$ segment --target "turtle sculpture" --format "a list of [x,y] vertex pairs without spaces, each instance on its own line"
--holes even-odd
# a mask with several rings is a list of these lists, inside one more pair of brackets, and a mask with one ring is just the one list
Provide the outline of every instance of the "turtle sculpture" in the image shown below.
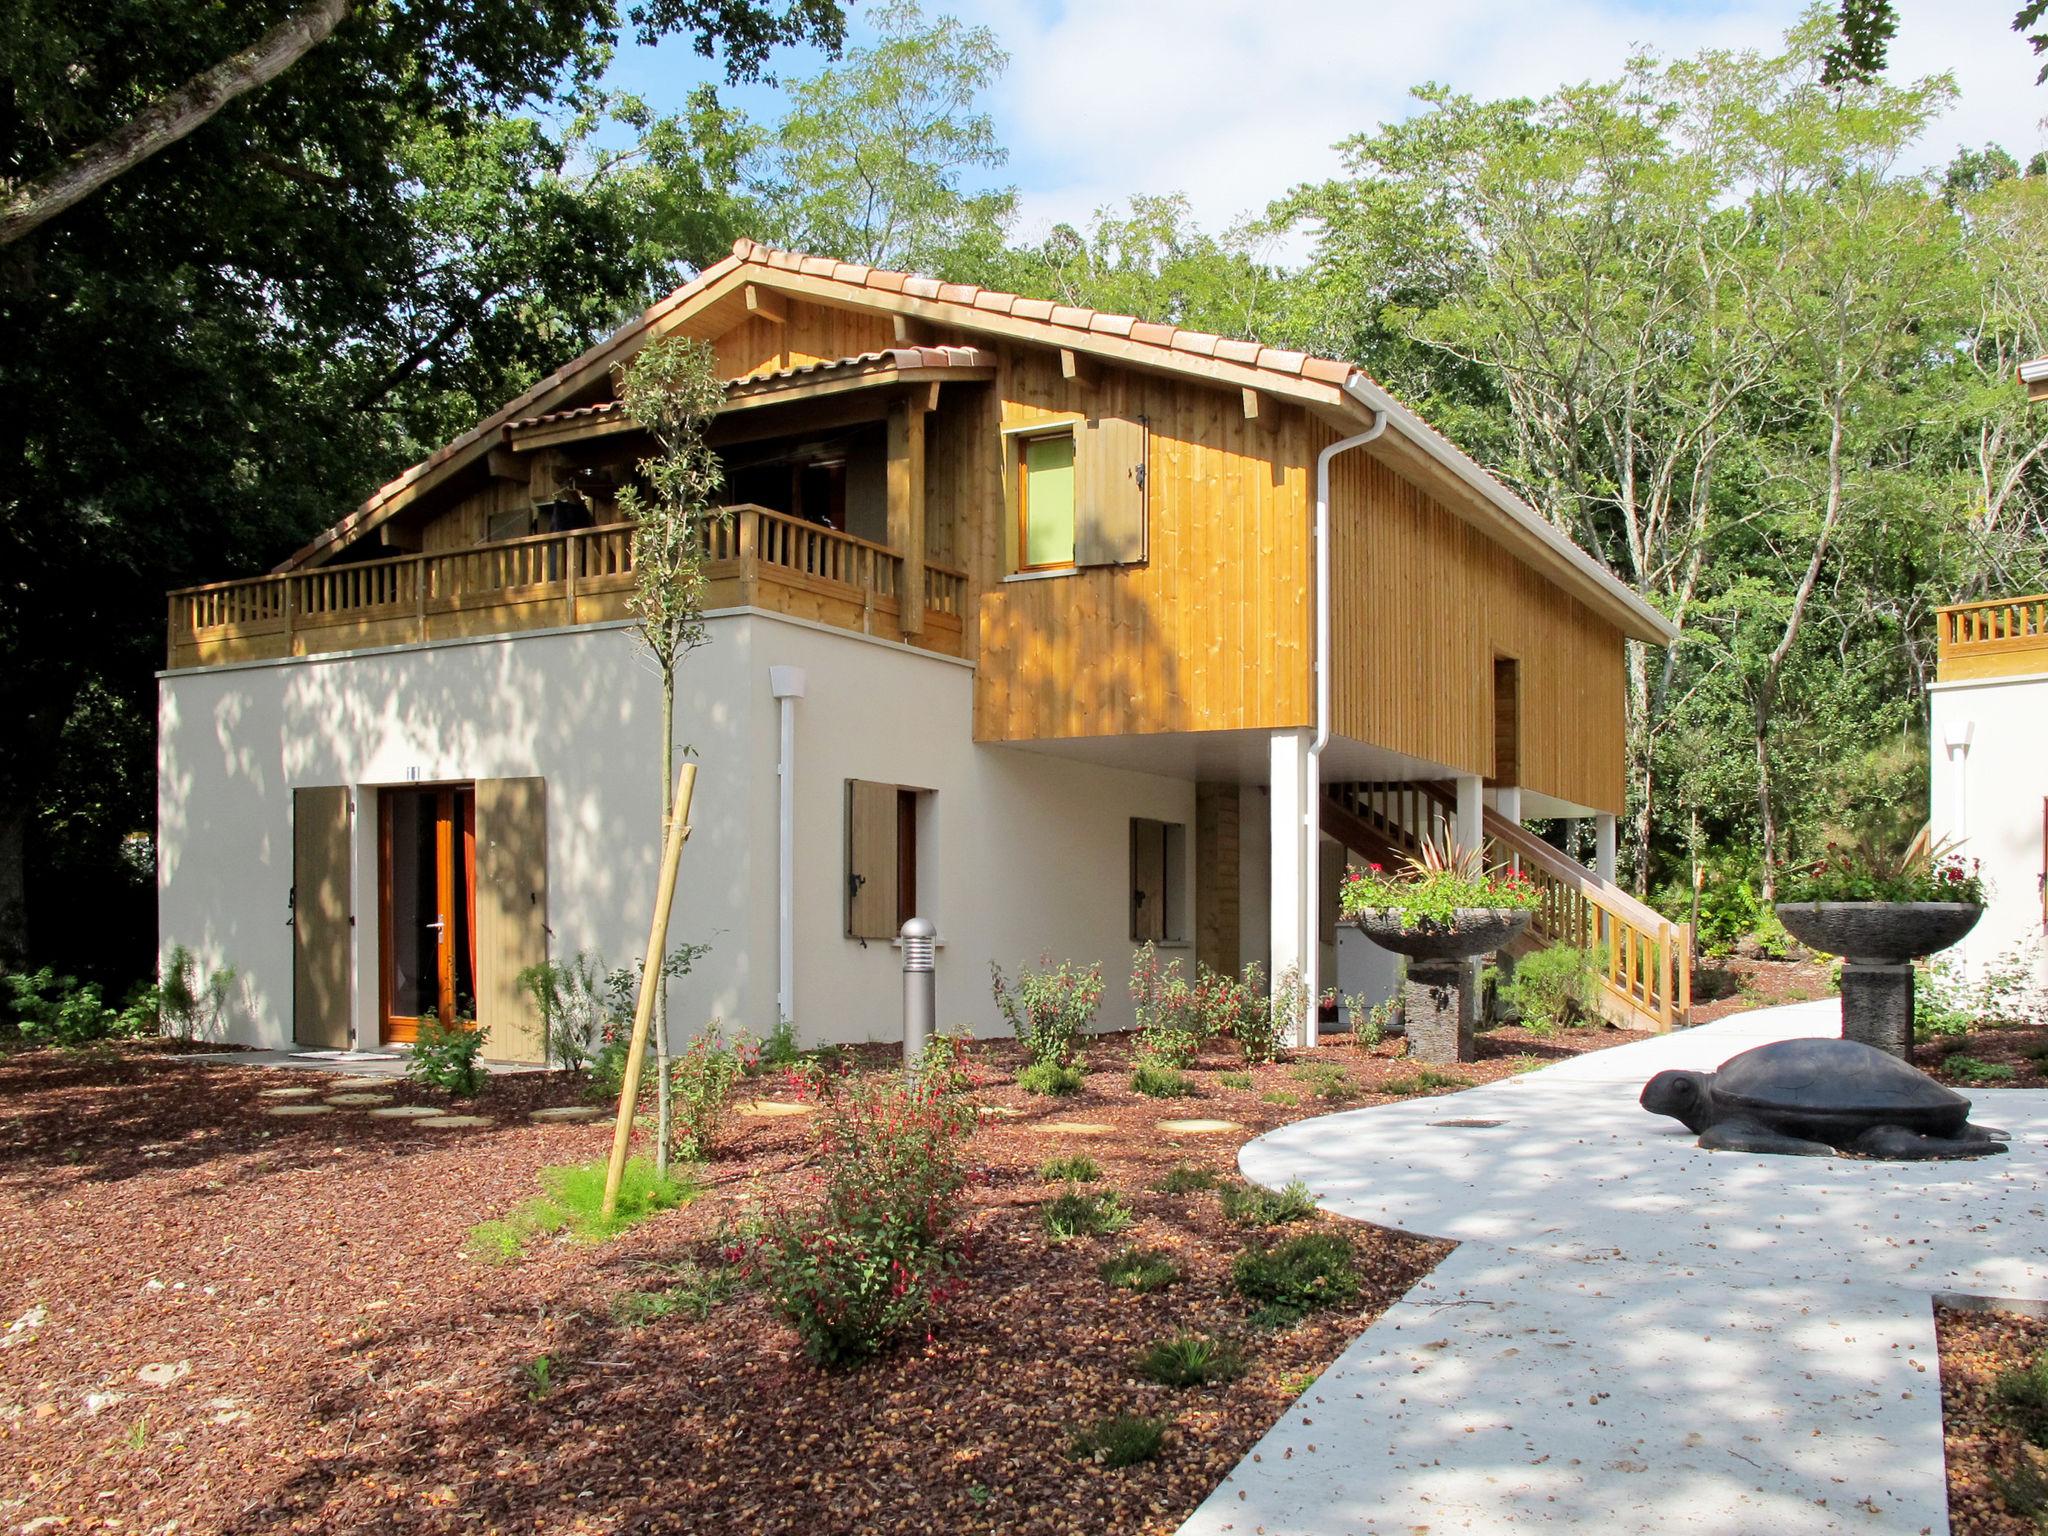
[[2006,1152],[2005,1132],[1969,1123],[1971,1101],[1882,1050],[1851,1040],[1826,1038],[1777,1041],[1735,1055],[1716,1074],[1667,1069],[1649,1080],[1639,1100],[1646,1110],[1678,1119],[1698,1135],[1703,1149],[1803,1155],[1849,1154],[1895,1160],[1964,1158]]

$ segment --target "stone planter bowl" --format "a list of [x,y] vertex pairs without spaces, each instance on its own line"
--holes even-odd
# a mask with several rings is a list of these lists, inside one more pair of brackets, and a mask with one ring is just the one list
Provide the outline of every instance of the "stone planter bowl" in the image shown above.
[[1944,950],[1961,940],[1977,923],[1984,909],[1976,904],[1937,902],[1785,902],[1774,909],[1788,932],[1809,947],[1862,964],[1897,965]]
[[1460,960],[1500,949],[1524,929],[1532,917],[1531,910],[1510,908],[1457,909],[1453,926],[1447,927],[1430,920],[1414,919],[1404,928],[1404,914],[1390,909],[1367,910],[1350,919],[1362,933],[1377,945],[1415,960],[1442,962]]

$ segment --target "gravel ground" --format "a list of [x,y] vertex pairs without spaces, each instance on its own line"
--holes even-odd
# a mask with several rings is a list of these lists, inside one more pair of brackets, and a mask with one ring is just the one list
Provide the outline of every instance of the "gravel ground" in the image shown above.
[[[965,1287],[931,1335],[854,1372],[819,1372],[758,1295],[635,1328],[613,1320],[616,1296],[661,1285],[680,1261],[713,1258],[717,1228],[798,1168],[811,1146],[807,1116],[744,1118],[697,1201],[599,1247],[547,1240],[504,1267],[463,1256],[467,1228],[532,1196],[540,1167],[602,1155],[608,1124],[532,1124],[527,1110],[576,1101],[575,1082],[541,1074],[494,1080],[479,1106],[490,1127],[439,1131],[354,1110],[278,1119],[266,1090],[302,1085],[328,1093],[392,1086],[402,1102],[442,1103],[413,1087],[195,1061],[145,1047],[0,1057],[0,1323],[20,1322],[0,1350],[0,1529],[168,1532],[375,1531],[1170,1532],[1352,1336],[1440,1259],[1447,1245],[1355,1225],[1361,1303],[1282,1333],[1247,1332],[1227,1271],[1247,1235],[1223,1221],[1215,1195],[1151,1190],[1179,1162],[1228,1173],[1248,1137],[1327,1108],[1379,1102],[1416,1079],[1413,1064],[1337,1043],[1255,1071],[1251,1090],[1222,1085],[1238,1064],[1217,1051],[1195,1073],[1199,1097],[1161,1102],[1128,1091],[1126,1040],[1094,1044],[1086,1091],[1054,1102],[1021,1095],[1006,1041],[977,1048],[989,1115],[970,1148],[984,1172],[962,1222],[972,1246]],[[1040,1231],[1041,1162],[1077,1150],[1095,1158],[1139,1218],[1126,1235],[1054,1245]],[[1129,1363],[1143,1343],[1182,1329],[1242,1335],[1250,1369],[1232,1384],[1174,1392],[1139,1381]],[[1070,1433],[1098,1415],[1128,1411],[1172,1422],[1159,1459],[1118,1471],[1069,1460]],[[1483,1037],[1484,1059],[1457,1072],[1475,1083],[1637,1036],[1606,1029],[1535,1039],[1511,1030]],[[1186,1278],[1148,1297],[1110,1289],[1095,1271],[1125,1241],[1172,1250]],[[1349,1074],[1349,1097],[1317,1102],[1297,1069],[1326,1061]],[[1160,1121],[1200,1116],[1235,1122],[1224,1134],[1172,1134]],[[536,1395],[527,1367],[545,1354],[551,1382]]]
[[2041,1476],[2043,1496],[2048,1499],[2048,1455],[2029,1446],[2025,1436],[2003,1420],[1994,1396],[1994,1383],[2000,1372],[2024,1366],[2048,1348],[2048,1319],[2002,1310],[1983,1310],[1936,1306],[1936,1321],[1939,1346],[1951,1532],[1956,1536],[2035,1536],[2048,1522],[2048,1504],[2034,1515],[2016,1511],[1997,1483],[2031,1467]]

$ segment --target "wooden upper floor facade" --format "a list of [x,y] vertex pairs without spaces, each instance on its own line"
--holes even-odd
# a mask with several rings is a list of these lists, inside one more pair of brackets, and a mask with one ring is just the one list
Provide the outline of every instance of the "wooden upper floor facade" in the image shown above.
[[1325,447],[1378,425],[1379,437],[1330,461],[1331,723],[1336,734],[1452,772],[1481,774],[1585,809],[1622,809],[1625,641],[1668,642],[1670,626],[1451,446],[1350,366],[1249,343],[740,244],[733,255],[380,491],[268,576],[171,594],[170,665],[179,668],[626,618],[633,542],[616,497],[654,445],[615,402],[615,372],[648,338],[677,331],[713,342],[728,396],[714,433],[735,513],[707,531],[711,608],[762,608],[974,661],[976,739],[998,742],[1311,728],[1315,721],[1317,458]]

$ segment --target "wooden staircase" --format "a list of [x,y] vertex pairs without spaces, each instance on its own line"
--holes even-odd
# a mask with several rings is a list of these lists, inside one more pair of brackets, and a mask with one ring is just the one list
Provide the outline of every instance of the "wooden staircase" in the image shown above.
[[[1514,864],[1538,886],[1541,898],[1529,928],[1511,949],[1518,953],[1560,942],[1606,953],[1599,977],[1602,1015],[1617,1026],[1661,1032],[1690,1024],[1692,943],[1688,925],[1672,923],[1647,905],[1490,808],[1483,819],[1489,861]],[[1455,791],[1447,783],[1421,782],[1342,783],[1325,786],[1321,820],[1324,831],[1361,857],[1390,867],[1418,851],[1427,836],[1445,837],[1455,821]]]

